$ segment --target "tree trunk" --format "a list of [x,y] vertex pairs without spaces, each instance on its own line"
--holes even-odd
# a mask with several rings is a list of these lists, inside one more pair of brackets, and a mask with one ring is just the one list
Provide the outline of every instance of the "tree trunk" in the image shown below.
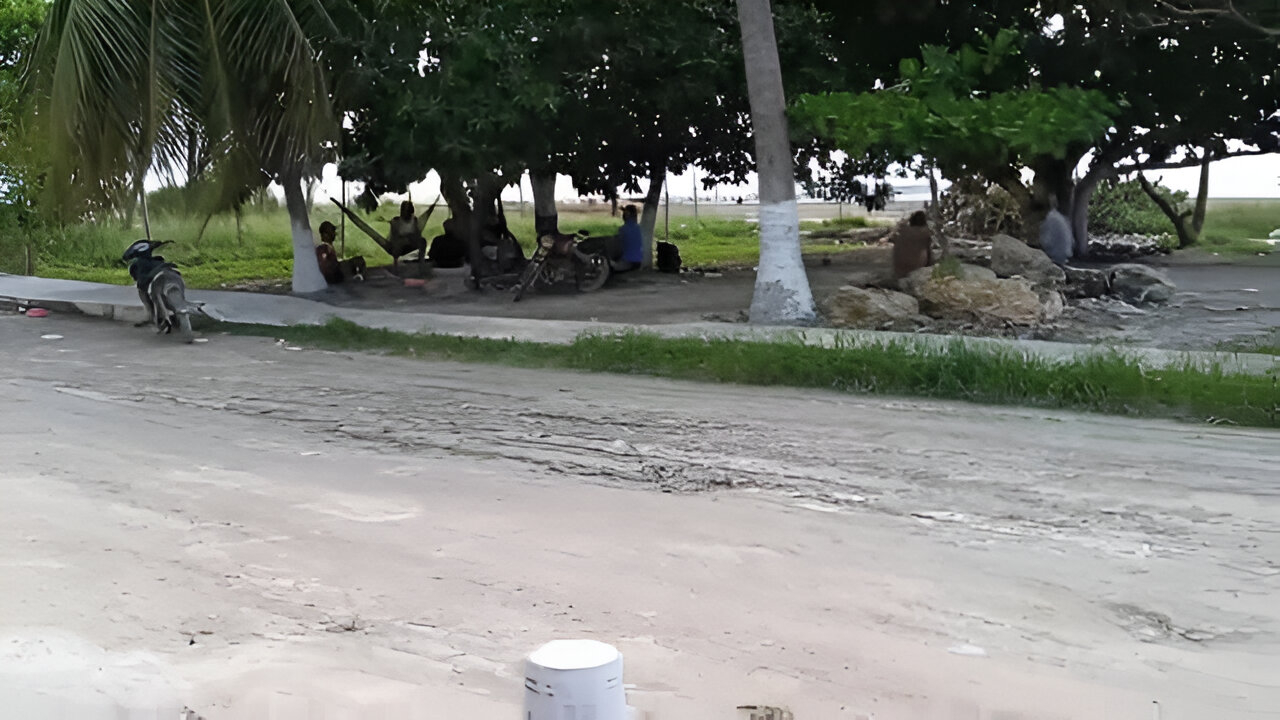
[[498,175],[488,174],[473,181],[469,192],[460,178],[453,175],[441,174],[441,193],[449,207],[454,221],[453,226],[454,232],[462,236],[467,243],[473,284],[477,287],[484,274],[486,263],[481,252],[482,242],[489,226],[497,217],[496,210],[503,184]]
[[1148,180],[1140,170],[1137,174],[1141,187],[1173,224],[1179,240],[1179,248],[1185,248],[1194,244],[1197,238],[1191,233],[1186,221],[1186,214],[1179,214],[1174,206],[1158,192],[1156,188]]
[[1069,216],[1074,242],[1074,255],[1077,259],[1089,256],[1089,208],[1092,196],[1101,182],[1115,177],[1117,173],[1113,164],[1103,162],[1093,167],[1076,185],[1074,190],[1071,211]]
[[318,292],[327,288],[327,283],[319,269],[309,217],[309,207],[306,203],[302,179],[299,173],[291,172],[281,176],[287,210],[290,218],[292,232],[293,260],[292,289],[294,293],[304,294]]
[[556,177],[555,173],[536,173],[531,171],[529,175],[533,194],[535,221],[535,233],[537,237],[558,233],[558,215],[555,200]]
[[760,193],[759,215],[760,257],[749,318],[752,323],[779,325],[811,324],[816,321],[814,302],[804,267],[799,240],[798,208],[796,203],[793,154],[788,134],[785,98],[770,0],[737,0],[755,144]]
[[1199,181],[1195,207],[1192,217],[1191,226],[1197,242],[1203,229],[1207,207],[1209,188],[1210,163],[1212,162],[1212,150],[1205,146],[1201,160]]
[[150,223],[149,210],[145,188],[141,188],[139,195],[145,236],[148,241],[152,241],[152,236]]
[[935,166],[930,162],[927,168],[931,199],[931,207],[936,207],[939,203],[939,184]]
[[667,173],[665,163],[655,163],[650,166],[649,184],[642,209],[641,224],[643,243],[642,249],[643,255],[642,268],[650,269],[653,264],[656,221]]

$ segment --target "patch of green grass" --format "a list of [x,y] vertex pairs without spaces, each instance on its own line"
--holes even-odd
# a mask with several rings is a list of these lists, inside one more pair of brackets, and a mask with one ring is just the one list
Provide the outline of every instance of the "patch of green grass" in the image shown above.
[[859,229],[873,227],[874,225],[866,216],[854,216],[828,219],[821,221],[821,226],[825,228],[838,229]]
[[1260,241],[1280,226],[1280,200],[1260,199],[1211,203],[1207,211],[1200,245],[1206,249],[1226,254],[1252,254],[1274,252],[1276,246]]
[[[214,216],[200,236],[203,217],[177,211],[156,213],[152,219],[152,236],[159,240],[174,240],[176,244],[163,250],[164,257],[179,264],[188,285],[194,288],[218,288],[253,281],[290,279],[292,261],[290,222],[284,209],[269,207],[245,210],[238,230],[234,214]],[[118,260],[125,247],[144,235],[140,227],[125,228],[119,221],[83,224],[41,231],[2,246],[11,270],[23,271],[14,259],[25,243],[34,248],[36,273],[41,276],[128,285],[127,267]],[[754,223],[733,218],[671,216],[668,238],[679,246],[684,264],[689,267],[752,267],[759,261],[758,228]],[[611,217],[607,211],[561,211],[560,228],[567,233],[585,229],[591,235],[613,235],[621,225],[621,217]],[[345,235],[345,256],[363,255],[372,266],[390,264],[390,259],[372,240],[348,222]],[[511,207],[507,212],[509,227],[530,255],[535,247],[534,217],[530,206],[523,213]],[[364,218],[382,233],[398,211],[398,205],[388,203]],[[820,242],[806,241],[805,253],[826,254],[855,250],[855,245]],[[313,229],[326,219],[342,227],[340,212],[330,205],[317,204],[311,218]],[[449,211],[442,203],[423,230],[428,240],[439,234]],[[863,217],[828,222],[837,227],[864,227],[869,224]],[[664,217],[659,217],[655,235],[658,240],[668,237]]]
[[323,326],[268,327],[262,326],[226,326],[233,333],[283,338],[291,342],[333,349],[372,350],[425,359],[491,363],[534,368],[556,368],[769,386],[788,386],[1078,410],[1116,414],[1220,421],[1263,427],[1280,427],[1280,377],[1260,376],[1187,366],[1156,371],[1143,369],[1136,361],[1116,352],[1068,362],[1028,359],[1015,352],[971,348],[958,341],[939,347],[916,342],[888,342],[881,345],[821,347],[795,342],[762,342],[716,339],[667,339],[646,335],[586,335],[567,345],[412,334],[365,328],[337,319]]

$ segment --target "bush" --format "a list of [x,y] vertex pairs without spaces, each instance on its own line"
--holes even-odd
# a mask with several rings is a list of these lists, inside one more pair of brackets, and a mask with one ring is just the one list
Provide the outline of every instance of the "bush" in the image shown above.
[[[1121,182],[1109,181],[1100,185],[1092,198],[1089,210],[1090,232],[1096,235],[1111,234],[1159,235],[1174,232],[1173,224],[1135,180]],[[1182,191],[1175,192],[1158,184],[1154,185],[1158,192],[1181,213],[1184,209],[1189,194]]]
[[1018,201],[1005,189],[980,177],[974,176],[956,181],[940,198],[940,213],[945,234],[952,237],[975,238],[988,238],[1001,233],[1019,237],[1023,237],[1023,220]]

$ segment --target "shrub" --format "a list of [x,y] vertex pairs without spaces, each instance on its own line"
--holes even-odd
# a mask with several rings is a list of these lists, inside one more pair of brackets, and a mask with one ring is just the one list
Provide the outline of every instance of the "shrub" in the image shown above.
[[[1100,185],[1092,198],[1089,210],[1090,232],[1094,234],[1118,234],[1157,235],[1170,233],[1174,229],[1170,220],[1144,191],[1136,180],[1120,182],[1110,181]],[[1181,213],[1184,209],[1188,196],[1183,190],[1176,192],[1158,184],[1154,185],[1158,192]]]

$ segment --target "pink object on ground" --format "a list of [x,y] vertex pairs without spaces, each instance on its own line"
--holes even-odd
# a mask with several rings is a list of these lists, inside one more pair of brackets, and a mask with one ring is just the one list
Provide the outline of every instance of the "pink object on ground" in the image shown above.
[[426,284],[426,280],[418,278],[405,278],[404,281],[404,287],[424,287]]
[[40,308],[31,308],[26,312],[26,316],[29,317],[40,318],[47,317],[49,313],[48,309]]

